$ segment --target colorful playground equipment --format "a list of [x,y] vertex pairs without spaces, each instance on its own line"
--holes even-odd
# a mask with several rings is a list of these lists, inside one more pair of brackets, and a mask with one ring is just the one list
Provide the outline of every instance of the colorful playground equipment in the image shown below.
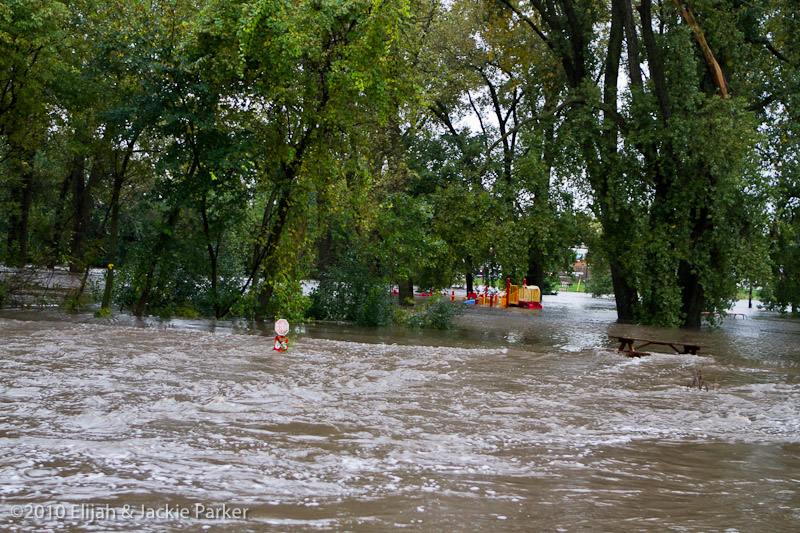
[[459,300],[463,299],[465,304],[474,305],[487,305],[491,307],[502,307],[507,308],[511,306],[533,309],[542,309],[541,300],[541,292],[538,286],[527,284],[524,278],[522,286],[512,285],[508,277],[505,292],[494,295],[488,293],[488,285],[485,290],[483,295],[472,292],[465,297],[455,296],[454,291],[451,295],[451,301]]
[[506,303],[506,307],[511,305],[519,307],[524,307],[530,309],[542,309],[541,300],[541,292],[539,287],[534,285],[527,285],[524,278],[522,287],[510,284],[510,278],[507,282],[507,287],[506,294],[508,295]]

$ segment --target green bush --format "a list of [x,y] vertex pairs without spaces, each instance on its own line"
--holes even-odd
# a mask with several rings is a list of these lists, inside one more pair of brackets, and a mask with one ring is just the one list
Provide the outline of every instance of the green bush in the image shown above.
[[366,289],[367,293],[363,303],[359,305],[356,317],[356,323],[360,325],[378,327],[392,324],[393,314],[392,303],[389,286],[381,283],[371,284]]
[[274,291],[268,309],[268,314],[276,318],[281,317],[293,322],[297,322],[302,321],[311,303],[309,297],[304,296],[301,282],[296,278],[284,275],[274,284]]
[[329,267],[316,288],[311,293],[311,304],[306,313],[306,317],[324,320],[346,321],[365,326],[384,326],[392,323],[393,309],[388,283],[381,277],[372,272],[370,266],[353,255],[346,255],[338,265]]
[[78,311],[84,308],[89,302],[90,298],[88,297],[78,289],[70,289],[65,296],[61,306],[68,311]]
[[420,311],[412,315],[407,317],[406,326],[413,328],[423,328],[445,330],[450,330],[456,328],[456,319],[463,311],[463,307],[459,306],[440,296],[431,298],[430,302],[421,307]]
[[319,284],[311,293],[311,304],[307,312],[306,317],[324,320],[347,321],[363,326],[377,327],[394,324],[407,326],[412,328],[453,329],[456,324],[456,317],[461,313],[462,308],[441,297],[432,297],[429,303],[422,305],[415,309],[400,306],[393,303],[389,285],[384,278],[375,273],[372,265],[349,254],[343,258],[338,265],[329,267]]
[[559,280],[557,275],[554,280],[552,277],[545,278],[544,282],[542,287],[540,287],[542,295],[555,295],[558,293],[559,285]]
[[593,277],[585,283],[587,292],[591,292],[593,297],[598,297],[610,294],[614,294],[613,284],[610,272],[609,271],[599,274],[595,273]]

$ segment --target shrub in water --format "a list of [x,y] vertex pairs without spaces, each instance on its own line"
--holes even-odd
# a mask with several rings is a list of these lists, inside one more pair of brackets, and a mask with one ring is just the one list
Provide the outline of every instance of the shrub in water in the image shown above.
[[346,255],[337,266],[330,267],[320,281],[319,285],[311,294],[311,303],[306,316],[323,320],[347,321],[366,326],[383,326],[391,324],[393,315],[392,303],[388,285],[383,278],[372,273],[369,265],[352,255]]
[[432,297],[431,301],[422,307],[420,312],[408,318],[407,325],[413,328],[425,328],[445,330],[450,330],[455,328],[456,324],[456,317],[463,313],[463,308],[454,304],[446,299],[441,297]]

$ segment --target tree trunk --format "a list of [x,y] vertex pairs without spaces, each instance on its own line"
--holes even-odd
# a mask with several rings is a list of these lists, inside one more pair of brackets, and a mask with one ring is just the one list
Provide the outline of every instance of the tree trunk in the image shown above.
[[618,6],[624,22],[627,49],[629,82],[632,88],[634,99],[640,98],[643,84],[640,62],[640,48],[633,15],[631,0],[612,0]]
[[81,155],[75,155],[73,159],[71,180],[73,212],[72,221],[72,234],[70,246],[71,258],[70,256],[69,270],[74,273],[80,271],[79,260],[83,257],[86,239],[85,182],[85,157]]
[[50,255],[47,267],[49,269],[54,269],[58,261],[60,253],[60,245],[65,223],[64,216],[67,196],[71,186],[71,180],[74,172],[70,171],[65,177],[60,190],[58,203],[56,207],[55,215],[54,219],[55,223],[50,241]]
[[213,241],[211,233],[207,210],[207,197],[204,192],[201,203],[201,212],[203,224],[204,235],[206,239],[206,246],[209,256],[211,275],[211,286],[214,305],[215,318],[221,318],[221,307],[218,295],[218,262],[219,246],[215,247]]
[[262,320],[266,318],[268,307],[274,291],[274,279],[280,267],[280,250],[278,246],[285,225],[288,220],[290,206],[288,192],[282,195],[277,207],[276,220],[270,231],[266,242],[264,246],[265,250],[265,258],[262,262],[263,274],[263,281],[258,297],[257,318]]
[[641,4],[637,8],[640,13],[642,24],[642,38],[647,54],[649,68],[661,114],[662,123],[666,124],[673,112],[666,84],[666,79],[665,68],[659,52],[652,28],[651,0],[642,0]]
[[400,281],[398,285],[399,299],[400,305],[405,306],[414,306],[414,289],[413,280],[409,278],[409,279]]
[[535,285],[543,290],[545,281],[545,274],[543,266],[543,259],[541,251],[536,247],[532,247],[530,251],[526,278],[527,284]]
[[74,214],[73,219],[73,234],[71,244],[71,251],[70,272],[81,272],[86,265],[87,244],[89,233],[89,228],[93,206],[92,195],[93,190],[100,181],[102,174],[102,170],[98,160],[93,160],[87,182],[84,178],[85,170],[85,157],[76,155],[73,165],[72,185]]
[[121,191],[123,180],[121,173],[116,173],[114,181],[111,202],[111,214],[108,241],[107,260],[108,264],[113,266],[108,266],[101,308],[108,309],[110,305],[110,301],[114,283],[114,277],[116,265],[118,232],[120,208],[119,198]]
[[682,304],[682,312],[685,317],[681,326],[685,328],[699,328],[701,324],[702,312],[705,304],[703,287],[700,283],[698,274],[692,271],[692,266],[686,261],[681,261],[678,270],[678,281],[681,288]]
[[629,282],[628,277],[622,265],[618,260],[610,261],[610,268],[618,317],[617,322],[628,324],[633,323],[635,318],[635,311],[638,301],[636,290]]
[[318,243],[317,264],[316,262],[317,277],[321,278],[333,262],[332,233],[329,227],[323,234]]
[[166,230],[160,236],[151,253],[151,261],[146,275],[145,284],[139,299],[134,309],[134,316],[141,317],[145,310],[148,298],[152,288],[153,279],[158,262],[164,250],[167,246],[171,238],[171,234],[177,222],[180,211],[180,208],[176,207],[169,213]]
[[19,248],[17,262],[18,266],[25,266],[28,261],[28,253],[27,249],[29,229],[29,219],[33,188],[33,172],[29,170],[23,176],[21,209],[17,237]]
[[472,272],[468,272],[466,275],[466,288],[467,298],[473,291],[474,293],[474,281]]
[[[603,160],[594,173],[600,175],[594,178],[600,185],[594,188],[600,197],[600,203],[603,215],[600,219],[604,230],[614,244],[607,253],[612,280],[619,323],[634,323],[638,302],[638,294],[630,278],[629,270],[619,259],[627,255],[631,237],[626,233],[630,230],[623,221],[630,216],[628,207],[623,202],[620,206],[614,201],[617,196],[617,182],[620,173],[618,161],[618,127],[614,113],[605,110],[603,119],[607,129],[603,135]],[[613,2],[612,7],[612,19],[606,66],[604,75],[603,100],[607,109],[617,111],[619,73],[625,29],[626,12],[620,2]]]
[[18,210],[12,211],[9,215],[9,228],[7,236],[8,254],[8,263],[23,266],[28,262],[28,249],[29,220],[34,183],[33,162],[33,154],[29,151],[22,148],[16,148],[20,153],[20,159],[16,161],[17,165],[12,165],[13,172],[21,176],[21,181],[11,186],[10,200],[18,205]]

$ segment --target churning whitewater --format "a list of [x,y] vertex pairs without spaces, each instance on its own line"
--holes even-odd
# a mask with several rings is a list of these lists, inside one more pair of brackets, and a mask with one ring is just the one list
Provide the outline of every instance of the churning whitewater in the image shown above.
[[[401,527],[417,531],[617,530],[788,530],[800,517],[800,386],[797,324],[766,316],[696,333],[710,347],[700,356],[658,353],[637,360],[621,356],[608,338],[611,304],[573,297],[539,313],[469,312],[456,334],[361,330],[342,326],[305,326],[295,333],[288,353],[272,352],[272,338],[249,331],[187,323],[135,325],[131,322],[88,319],[57,320],[47,313],[0,317],[0,524],[4,530],[158,531],[207,529],[224,531],[392,530]],[[699,369],[709,390],[686,387]],[[660,336],[684,334],[661,329]]]

